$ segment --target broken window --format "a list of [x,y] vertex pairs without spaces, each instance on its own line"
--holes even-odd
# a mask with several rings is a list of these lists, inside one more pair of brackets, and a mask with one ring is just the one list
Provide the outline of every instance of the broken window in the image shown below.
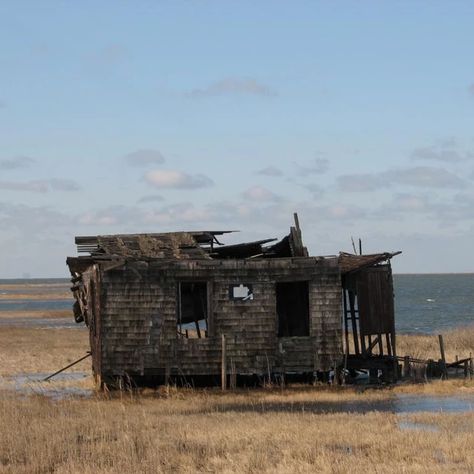
[[282,282],[276,283],[276,304],[278,319],[278,337],[309,336],[309,285],[307,281],[299,281],[297,282]]
[[229,297],[231,300],[246,301],[253,300],[253,289],[252,285],[246,284],[237,284],[229,286]]
[[177,332],[179,337],[188,338],[203,338],[208,337],[208,307],[207,282],[179,282],[178,287],[178,311]]

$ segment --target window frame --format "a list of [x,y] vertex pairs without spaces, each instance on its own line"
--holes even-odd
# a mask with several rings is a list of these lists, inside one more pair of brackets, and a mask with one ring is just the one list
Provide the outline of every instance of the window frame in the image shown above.
[[[213,336],[211,332],[213,327],[212,318],[212,287],[213,283],[210,279],[194,278],[181,278],[176,280],[176,337],[179,339],[205,340]],[[191,284],[193,283],[200,283],[206,285],[206,310],[204,319],[199,319],[198,321],[205,320],[206,327],[204,330],[204,336],[198,337],[187,338],[182,334],[183,330],[182,315],[182,289],[181,284]]]

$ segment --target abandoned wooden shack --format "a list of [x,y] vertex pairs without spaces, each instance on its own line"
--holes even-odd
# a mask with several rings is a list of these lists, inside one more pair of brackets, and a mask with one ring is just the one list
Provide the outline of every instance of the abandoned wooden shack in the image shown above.
[[392,371],[395,359],[395,339],[390,259],[395,254],[350,255],[311,257],[303,244],[298,219],[295,213],[295,224],[281,241],[270,239],[234,245],[222,245],[218,239],[229,231],[215,231],[76,237],[78,252],[87,254],[67,259],[73,282],[75,322],[85,322],[89,329],[93,372],[98,384],[109,383],[124,377],[140,382],[158,384],[178,379],[208,383],[236,381],[238,377],[271,377],[298,374],[312,379],[335,368],[366,368]]

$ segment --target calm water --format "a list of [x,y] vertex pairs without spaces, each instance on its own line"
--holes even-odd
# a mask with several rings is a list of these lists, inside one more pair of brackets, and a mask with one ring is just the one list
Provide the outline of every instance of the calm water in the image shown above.
[[0,300],[0,311],[36,311],[43,310],[41,311],[56,310],[68,310],[72,309],[73,299],[56,300],[31,300],[27,299],[15,300],[7,300]]
[[[72,308],[72,293],[70,298],[60,299],[56,297],[51,299],[36,299],[32,296],[39,294],[43,295],[47,294],[68,293],[71,284],[69,279],[51,278],[36,279],[0,279],[0,293],[3,297],[0,301],[0,311],[9,311],[68,310]],[[27,297],[20,299],[9,299],[9,295],[13,296],[17,294],[28,295],[32,295],[31,299]]]
[[430,275],[394,275],[395,309],[396,324],[398,332],[408,333],[406,332],[428,333],[440,331],[452,328],[474,324],[474,274],[432,274]]
[[67,284],[71,281],[67,278],[32,278],[30,279],[0,279],[0,285],[14,285],[18,284],[25,285],[40,285],[63,284]]
[[[397,331],[401,333],[431,333],[468,325],[474,325],[474,274],[451,274],[405,275],[394,275],[395,309]],[[13,310],[45,310],[72,309],[72,300],[33,300],[24,299],[20,300],[0,300],[0,311]],[[55,285],[62,284],[69,285],[69,279],[28,279],[4,280],[0,279],[0,285],[11,284],[38,285]]]

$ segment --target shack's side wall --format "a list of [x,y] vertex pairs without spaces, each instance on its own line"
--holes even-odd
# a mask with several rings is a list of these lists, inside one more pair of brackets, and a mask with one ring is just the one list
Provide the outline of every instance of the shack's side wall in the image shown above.
[[93,374],[101,374],[101,343],[101,311],[100,307],[101,295],[101,285],[100,283],[101,277],[98,265],[92,264],[81,273],[80,288],[75,293],[75,297],[78,302],[81,311],[84,317],[89,330],[89,337],[92,359],[92,364]]
[[[124,267],[101,272],[101,303],[102,375],[153,374],[173,373],[187,375],[215,375],[220,373],[221,361],[221,335],[225,334],[227,357],[239,374],[263,374],[269,372],[311,372],[315,370],[328,370],[341,356],[341,291],[339,270],[336,259],[321,259],[309,257],[246,261],[242,260],[215,260],[128,262]],[[279,281],[309,281],[310,336],[277,338],[277,321],[275,284]],[[200,339],[177,338],[177,291],[178,281],[207,281],[209,297],[209,337]],[[237,301],[229,298],[229,286],[240,283],[253,285],[253,300]]]

